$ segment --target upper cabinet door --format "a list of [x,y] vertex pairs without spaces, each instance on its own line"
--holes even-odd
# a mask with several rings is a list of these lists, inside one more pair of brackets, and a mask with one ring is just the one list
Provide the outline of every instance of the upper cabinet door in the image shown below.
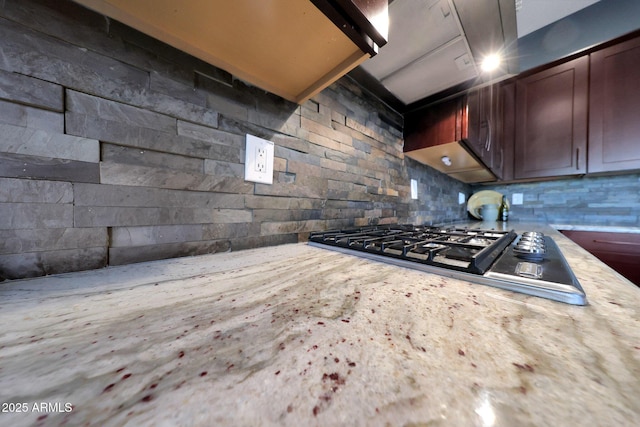
[[498,112],[500,106],[499,99],[499,87],[495,85],[485,87],[469,92],[467,96],[468,132],[467,140],[468,146],[497,177],[501,177],[502,173],[502,162],[500,158],[500,154],[501,144],[499,139],[501,122]]
[[592,173],[640,169],[640,120],[638,116],[640,109],[640,38],[636,38],[591,54],[589,145],[589,160],[588,171]]
[[516,126],[514,176],[517,179],[582,174],[586,172],[588,85],[589,58],[585,56],[551,68],[524,78],[517,81],[516,94]]

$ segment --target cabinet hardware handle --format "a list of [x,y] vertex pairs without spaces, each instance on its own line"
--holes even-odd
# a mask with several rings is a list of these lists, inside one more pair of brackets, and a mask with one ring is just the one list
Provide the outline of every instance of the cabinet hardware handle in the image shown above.
[[614,241],[598,240],[594,239],[593,242],[596,243],[614,244],[618,245],[635,246],[640,246],[640,244],[638,243],[629,242],[619,241]]
[[500,165],[499,169],[500,173],[503,173],[504,159],[504,150],[502,146],[500,149]]
[[579,164],[580,158],[579,156],[580,150],[579,146],[577,149],[576,147],[576,169],[579,170],[580,170]]
[[485,145],[486,151],[490,151],[491,150],[492,138],[492,129],[491,120],[489,119],[487,119],[488,132],[487,137],[487,142]]

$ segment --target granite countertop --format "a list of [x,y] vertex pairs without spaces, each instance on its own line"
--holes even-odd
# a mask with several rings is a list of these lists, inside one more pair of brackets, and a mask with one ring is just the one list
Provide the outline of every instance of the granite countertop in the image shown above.
[[589,306],[574,306],[341,254],[301,243],[237,252],[168,260],[0,284],[0,311],[3,320],[0,335],[0,425],[191,426],[289,426],[312,425],[325,426],[448,425],[463,426],[566,425],[640,425],[640,290],[556,231],[554,235],[588,296]]

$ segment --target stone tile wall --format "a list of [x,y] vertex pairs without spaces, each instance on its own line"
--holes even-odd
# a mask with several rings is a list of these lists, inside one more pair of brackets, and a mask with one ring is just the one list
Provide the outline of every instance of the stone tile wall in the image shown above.
[[523,221],[541,221],[549,223],[566,224],[609,225],[621,226],[640,227],[640,173],[622,175],[560,179],[542,182],[501,185],[474,186],[473,191],[477,191],[491,189],[507,195],[510,201],[513,193],[524,193],[524,205],[511,206],[511,218]]
[[[0,278],[12,279],[150,260],[304,241],[310,231],[375,223],[432,223],[465,218],[465,207],[457,203],[458,191],[470,195],[470,187],[405,158],[402,153],[402,118],[345,77],[303,105],[296,105],[246,84],[223,71],[66,0],[3,0],[0,4],[0,262]],[[275,142],[274,185],[244,182],[244,146],[246,132]],[[410,178],[419,180],[419,200],[410,200]]]

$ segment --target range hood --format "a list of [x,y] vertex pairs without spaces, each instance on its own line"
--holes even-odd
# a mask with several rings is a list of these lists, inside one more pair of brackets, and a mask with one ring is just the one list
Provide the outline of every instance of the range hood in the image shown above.
[[[351,77],[399,112],[403,113],[437,100],[451,93],[459,93],[473,87],[512,76],[518,72],[516,14],[514,0],[395,0],[389,4],[389,42],[374,56],[349,73]],[[501,67],[490,75],[482,73],[479,64],[487,54],[500,52],[504,59]]]

